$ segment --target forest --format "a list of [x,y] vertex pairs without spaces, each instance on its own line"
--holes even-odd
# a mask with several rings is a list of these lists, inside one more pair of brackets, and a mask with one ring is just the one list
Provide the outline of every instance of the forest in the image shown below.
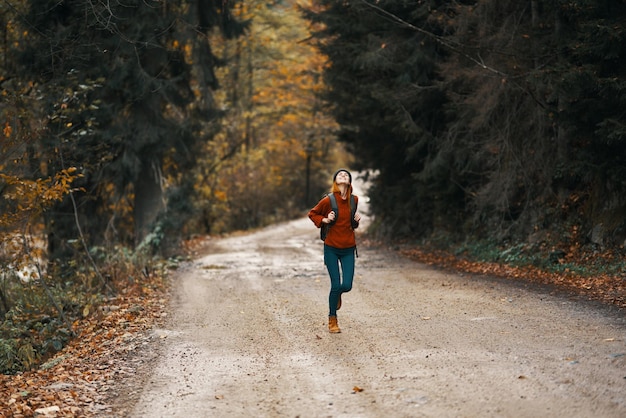
[[340,165],[363,174],[372,185],[367,192],[374,222],[368,234],[377,240],[419,248],[412,255],[441,251],[469,260],[535,268],[549,273],[599,277],[614,290],[608,301],[623,305],[626,229],[626,2],[622,0],[404,0],[154,1],[102,3],[79,0],[6,0],[0,4],[2,35],[0,50],[0,122],[3,128],[0,155],[0,372],[10,374],[36,367],[77,337],[80,324],[98,315],[99,307],[122,295],[147,297],[185,256],[184,246],[195,237],[251,229],[302,216],[328,188],[331,174]]

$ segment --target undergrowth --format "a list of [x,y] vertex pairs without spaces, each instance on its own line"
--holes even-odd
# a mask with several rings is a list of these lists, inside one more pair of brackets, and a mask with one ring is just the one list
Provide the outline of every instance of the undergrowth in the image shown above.
[[75,322],[92,315],[96,315],[101,307],[117,295],[129,292],[141,292],[144,286],[154,286],[155,280],[145,280],[150,276],[165,277],[165,270],[172,267],[175,262],[151,258],[124,248],[118,248],[106,251],[100,248],[92,249],[92,256],[96,263],[97,269],[85,264],[71,270],[71,274],[62,274],[54,269],[43,277],[45,282],[38,278],[27,280],[20,279],[16,274],[5,274],[0,279],[0,286],[9,308],[0,319],[0,374],[13,374],[36,367],[60,350],[75,336],[73,330]]
[[619,249],[598,249],[591,246],[586,247],[574,245],[566,246],[567,250],[562,250],[558,247],[547,249],[524,243],[497,245],[488,241],[473,241],[475,242],[452,245],[447,249],[458,257],[463,257],[472,261],[500,263],[516,267],[536,267],[549,273],[572,274],[582,277],[589,277],[599,275],[618,275],[626,271],[626,259]]

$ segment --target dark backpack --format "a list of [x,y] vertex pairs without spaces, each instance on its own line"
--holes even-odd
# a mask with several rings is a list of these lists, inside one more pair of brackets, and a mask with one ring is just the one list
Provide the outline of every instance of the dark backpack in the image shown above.
[[[334,193],[330,193],[326,195],[330,198],[331,210],[335,212],[335,220],[334,220],[327,224],[322,224],[320,231],[320,240],[324,241],[330,228],[335,222],[339,215],[337,202]],[[351,197],[350,205],[351,209],[351,220],[352,228],[355,229],[358,225],[354,218],[357,208],[357,204],[353,194]]]

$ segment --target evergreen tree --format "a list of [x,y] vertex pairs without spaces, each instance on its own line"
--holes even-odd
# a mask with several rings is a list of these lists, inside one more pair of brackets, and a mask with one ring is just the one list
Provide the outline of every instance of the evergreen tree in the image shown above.
[[[415,177],[424,167],[424,160],[438,131],[445,127],[445,114],[441,111],[446,98],[437,84],[436,62],[442,51],[437,40],[440,27],[434,2],[408,2],[388,0],[375,3],[360,1],[337,2],[333,1],[320,1],[320,11],[307,11],[308,18],[322,26],[318,33],[320,49],[330,58],[331,64],[326,74],[326,80],[330,87],[325,99],[333,105],[337,120],[342,125],[341,140],[346,141],[361,167],[378,170],[379,174],[370,195],[375,203],[372,208],[376,214],[384,216],[386,227],[404,233],[423,233],[429,230],[435,211],[434,200],[426,199],[418,193],[428,194],[432,192],[429,186],[416,181]],[[411,209],[417,207],[421,221],[417,222]]]
[[604,229],[602,241],[622,242],[626,234],[624,190],[624,76],[624,2],[612,1],[465,1],[357,1],[337,2],[321,0],[317,11],[307,11],[308,18],[321,24],[319,46],[333,62],[326,76],[332,88],[326,97],[333,105],[343,127],[341,139],[349,143],[363,166],[380,172],[372,193],[372,211],[393,231],[407,234],[437,232],[447,236],[524,240],[538,232],[555,228],[557,235],[569,224],[580,225],[586,237],[591,230]]
[[42,116],[47,119],[46,128],[32,154],[35,170],[52,171],[71,166],[79,167],[82,177],[77,185],[81,189],[49,213],[47,222],[52,258],[65,257],[72,253],[69,244],[78,236],[74,211],[90,244],[141,241],[165,209],[164,184],[166,180],[180,182],[183,173],[174,174],[167,169],[185,170],[193,167],[199,142],[210,140],[203,123],[217,116],[211,105],[210,89],[218,86],[211,70],[216,63],[205,35],[217,27],[232,37],[241,33],[244,27],[230,16],[226,3],[202,0],[192,3],[185,2],[150,4],[140,1],[96,4],[79,0],[52,2],[45,0],[30,0],[30,12],[24,18],[24,26],[28,31],[19,51],[20,76],[34,84],[40,99]]
[[[615,216],[616,210],[623,206],[623,148],[619,141],[623,107],[621,70],[624,58],[623,22],[625,7],[614,2],[542,2],[490,1],[474,6],[458,7],[449,41],[463,45],[467,54],[454,54],[442,66],[452,103],[448,108],[454,120],[449,126],[445,143],[461,184],[467,195],[467,231],[489,238],[523,240],[554,228],[557,236],[569,224],[575,224],[588,233],[595,225],[602,224],[614,232],[623,229],[624,214]],[[482,59],[483,67],[466,58],[468,54]],[[613,195],[610,205],[605,205],[607,195]]]

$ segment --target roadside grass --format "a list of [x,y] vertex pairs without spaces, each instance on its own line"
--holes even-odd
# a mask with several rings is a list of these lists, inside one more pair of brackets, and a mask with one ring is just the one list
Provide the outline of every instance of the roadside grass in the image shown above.
[[584,297],[626,309],[626,259],[623,249],[600,249],[592,246],[566,245],[552,247],[536,246],[520,243],[508,245],[497,245],[487,241],[475,241],[456,244],[424,240],[418,243],[403,244],[400,252],[414,260],[446,269],[518,280],[556,286],[566,291],[573,292]]

